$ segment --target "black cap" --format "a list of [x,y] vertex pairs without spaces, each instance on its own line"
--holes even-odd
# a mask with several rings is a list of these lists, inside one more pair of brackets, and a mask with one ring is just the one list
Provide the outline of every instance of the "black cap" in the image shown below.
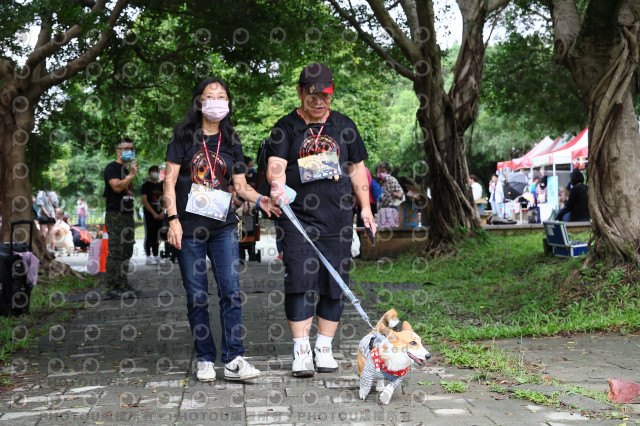
[[299,86],[304,89],[310,94],[321,92],[333,94],[333,76],[331,70],[325,65],[317,62],[308,65],[301,71],[299,79]]

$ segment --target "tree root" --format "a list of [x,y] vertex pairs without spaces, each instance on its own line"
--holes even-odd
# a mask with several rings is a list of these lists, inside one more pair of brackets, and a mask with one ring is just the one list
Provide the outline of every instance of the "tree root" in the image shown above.
[[42,276],[50,277],[66,275],[70,275],[78,279],[83,280],[86,278],[68,265],[64,263],[54,259],[55,260],[44,260],[40,262],[39,271],[39,275]]

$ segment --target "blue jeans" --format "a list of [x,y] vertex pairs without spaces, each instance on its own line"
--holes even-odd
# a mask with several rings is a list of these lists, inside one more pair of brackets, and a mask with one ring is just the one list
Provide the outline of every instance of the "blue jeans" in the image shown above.
[[241,302],[239,283],[239,251],[237,229],[235,228],[212,233],[207,241],[201,241],[190,238],[182,238],[182,249],[178,251],[178,261],[187,298],[188,317],[194,341],[194,348],[199,361],[216,361],[216,348],[211,331],[208,308],[207,256],[210,260],[214,277],[217,283],[220,311],[220,321],[222,332],[222,362],[227,363],[244,353],[241,337],[243,333]]
[[86,229],[86,217],[78,217],[78,222],[80,227],[84,229]]
[[498,215],[501,219],[504,217],[504,212],[499,212],[499,210],[498,205],[500,204],[495,201],[492,201],[490,202],[492,210],[492,214]]

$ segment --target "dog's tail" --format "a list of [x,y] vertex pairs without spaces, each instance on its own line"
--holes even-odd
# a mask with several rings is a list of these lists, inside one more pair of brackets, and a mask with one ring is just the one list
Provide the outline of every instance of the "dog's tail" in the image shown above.
[[394,309],[390,309],[384,314],[376,326],[376,330],[381,331],[381,326],[384,326],[393,329],[402,322],[399,320],[397,311]]

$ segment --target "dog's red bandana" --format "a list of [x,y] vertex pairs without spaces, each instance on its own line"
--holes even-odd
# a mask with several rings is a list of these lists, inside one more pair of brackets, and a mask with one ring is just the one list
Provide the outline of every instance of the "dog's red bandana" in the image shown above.
[[408,372],[409,366],[402,370],[394,371],[388,370],[385,364],[382,360],[379,354],[377,347],[371,350],[370,355],[374,363],[374,365],[377,371],[383,370],[385,372],[394,376],[402,377]]

